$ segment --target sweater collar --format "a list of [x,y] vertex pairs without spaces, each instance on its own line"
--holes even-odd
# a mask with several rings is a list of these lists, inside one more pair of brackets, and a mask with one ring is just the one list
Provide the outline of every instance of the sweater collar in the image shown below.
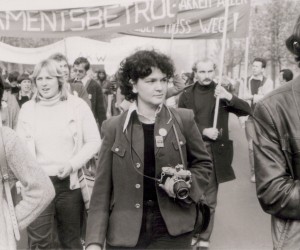
[[38,95],[40,101],[39,102],[40,105],[47,106],[53,106],[57,104],[60,100],[61,96],[61,92],[58,93],[58,94],[48,99],[47,99],[43,97],[39,94]]

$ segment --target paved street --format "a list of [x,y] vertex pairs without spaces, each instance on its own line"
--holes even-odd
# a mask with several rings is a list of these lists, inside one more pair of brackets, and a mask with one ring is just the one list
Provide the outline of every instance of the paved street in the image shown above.
[[270,229],[270,216],[264,213],[261,209],[256,196],[254,184],[250,182],[250,175],[247,142],[244,131],[241,127],[236,116],[230,116],[230,138],[234,140],[234,160],[233,165],[237,179],[236,180],[220,185],[219,189],[218,204],[216,214],[215,226],[211,240],[211,250],[263,250],[272,249],[272,245]]
[[[211,241],[211,250],[268,250],[272,248],[270,229],[270,216],[262,212],[256,197],[254,184],[250,182],[250,178],[247,143],[244,132],[240,125],[238,119],[234,116],[230,116],[230,136],[234,141],[234,160],[233,165],[237,179],[234,181],[220,185],[218,203],[216,215],[215,226]],[[19,245],[21,250],[26,247],[26,238],[24,232],[22,239]]]

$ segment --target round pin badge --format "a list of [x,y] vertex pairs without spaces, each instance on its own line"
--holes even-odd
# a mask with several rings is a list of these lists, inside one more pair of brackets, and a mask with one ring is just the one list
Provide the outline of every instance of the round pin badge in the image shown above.
[[166,136],[167,134],[167,130],[163,128],[159,129],[159,135],[162,136]]

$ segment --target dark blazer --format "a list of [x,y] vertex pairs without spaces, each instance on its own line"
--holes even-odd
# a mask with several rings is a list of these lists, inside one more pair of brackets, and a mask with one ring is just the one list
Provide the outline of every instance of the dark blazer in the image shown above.
[[[225,100],[220,99],[219,112],[217,126],[218,130],[222,132],[216,141],[210,139],[204,136],[203,139],[211,144],[212,144],[213,155],[214,161],[214,168],[218,184],[235,179],[234,171],[233,170],[231,164],[232,163],[233,151],[232,143],[229,139],[228,126],[229,113],[233,113],[239,116],[243,116],[250,115],[252,111],[249,104],[245,101],[233,95],[233,99],[229,102]],[[183,108],[192,109],[196,115],[197,112],[194,101],[194,94],[195,84],[192,85],[187,87],[179,98],[179,102],[178,107]],[[213,127],[214,107],[211,114],[209,118],[211,122],[211,127]],[[197,124],[200,132],[202,134],[204,127],[202,127]],[[216,103],[216,98],[214,96],[210,101]],[[228,147],[224,149],[224,145]]]
[[103,121],[106,120],[106,112],[105,107],[104,98],[101,87],[100,86],[95,80],[91,79],[89,79],[85,86],[85,88],[88,94],[91,104],[91,108],[95,118],[100,128],[101,126]]
[[[86,239],[86,244],[99,244],[103,246],[105,239],[111,246],[118,246],[131,247],[135,246],[138,240],[142,222],[143,208],[143,179],[144,159],[144,138],[142,125],[133,113],[127,128],[123,133],[123,127],[128,111],[120,115],[113,117],[103,123],[102,130],[103,140],[100,152],[100,158],[89,212]],[[212,162],[207,152],[194,120],[193,113],[187,110],[179,110],[182,120],[184,131],[181,132],[178,123],[165,105],[156,117],[154,136],[159,135],[159,128],[166,128],[167,134],[164,138],[164,147],[160,148],[155,147],[156,176],[160,174],[162,167],[170,165],[174,166],[181,162],[178,147],[172,126],[175,123],[187,166],[192,173],[192,186],[190,192],[190,198],[194,201],[199,201],[208,183],[210,174],[212,170]],[[166,194],[162,189],[157,186],[156,192],[161,213],[170,234],[174,236],[193,231],[196,217],[195,204],[184,206]]]
[[81,82],[76,82],[72,81],[74,82],[70,82],[70,89],[72,94],[75,95],[76,95],[75,92],[77,93],[78,97],[82,98],[88,105],[90,107],[91,107],[91,103],[89,99],[88,94],[85,88]]

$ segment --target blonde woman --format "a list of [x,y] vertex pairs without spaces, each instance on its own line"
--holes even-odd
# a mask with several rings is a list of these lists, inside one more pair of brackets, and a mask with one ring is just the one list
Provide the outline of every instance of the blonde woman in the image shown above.
[[20,111],[17,131],[26,141],[32,153],[36,158],[39,165],[50,177],[54,186],[56,193],[54,200],[42,214],[28,227],[29,249],[55,248],[53,237],[53,226],[57,226],[58,238],[63,249],[81,249],[82,247],[80,240],[80,222],[84,207],[78,179],[78,170],[99,150],[100,144],[100,137],[96,123],[92,113],[87,104],[81,99],[68,93],[66,88],[66,84],[63,74],[60,70],[59,66],[55,61],[48,59],[37,64],[32,75],[33,81],[36,86],[36,92],[32,99],[24,104]]

